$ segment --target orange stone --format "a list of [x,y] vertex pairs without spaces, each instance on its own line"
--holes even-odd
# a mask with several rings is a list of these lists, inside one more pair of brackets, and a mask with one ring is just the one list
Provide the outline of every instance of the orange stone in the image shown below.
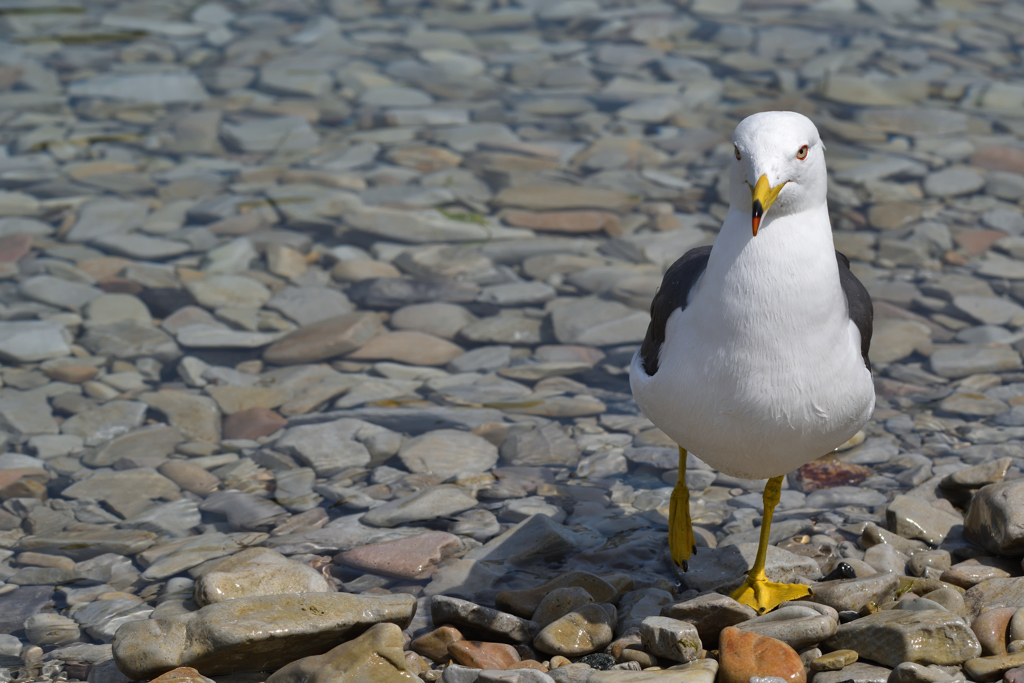
[[19,481],[24,477],[33,477],[41,479],[44,481],[49,479],[49,473],[45,470],[41,468],[12,468],[5,470],[0,470],[0,488],[4,488]]
[[357,350],[347,355],[350,360],[392,361],[417,366],[443,366],[465,351],[461,347],[447,340],[420,331],[405,330],[385,333],[372,338]]
[[454,626],[444,625],[411,641],[412,650],[436,662],[443,661],[449,657],[448,646],[452,643],[464,640],[462,633]]
[[457,663],[470,667],[489,670],[504,670],[521,661],[520,657],[514,647],[509,644],[461,640],[449,644],[448,651],[451,656]]
[[168,672],[150,681],[150,683],[212,683],[211,679],[207,678],[201,674],[196,669],[189,667],[179,667]]
[[779,677],[791,683],[806,683],[806,672],[799,656],[792,647],[776,639],[730,627],[721,630],[719,638],[719,647],[720,651],[718,683],[747,683],[752,676],[764,677],[769,676]]

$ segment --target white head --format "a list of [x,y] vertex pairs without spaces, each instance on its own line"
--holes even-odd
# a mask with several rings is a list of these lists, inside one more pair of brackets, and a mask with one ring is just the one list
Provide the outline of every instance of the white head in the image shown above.
[[731,209],[751,212],[753,236],[756,236],[761,222],[770,208],[773,216],[796,213],[822,204],[826,201],[827,179],[824,157],[824,148],[815,125],[806,117],[794,112],[771,111],[752,115],[739,122],[734,133],[735,158],[731,170],[730,203]]

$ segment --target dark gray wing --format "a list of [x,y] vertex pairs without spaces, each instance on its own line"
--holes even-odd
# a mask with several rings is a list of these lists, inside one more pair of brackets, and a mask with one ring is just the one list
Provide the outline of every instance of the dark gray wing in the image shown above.
[[668,318],[675,310],[686,308],[691,289],[705,270],[712,249],[711,245],[692,249],[679,258],[665,273],[662,284],[652,301],[651,308],[651,321],[640,351],[644,369],[650,377],[658,371],[660,350],[665,339],[665,329]]
[[836,251],[841,286],[847,300],[850,319],[854,322],[860,332],[862,356],[866,367],[870,370],[869,350],[873,326],[873,305],[869,293],[863,285],[850,270],[848,258],[840,252]]

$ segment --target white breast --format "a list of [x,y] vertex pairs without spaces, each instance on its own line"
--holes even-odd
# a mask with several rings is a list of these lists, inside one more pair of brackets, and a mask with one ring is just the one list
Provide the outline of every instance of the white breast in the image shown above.
[[631,368],[632,391],[645,415],[676,442],[724,473],[749,479],[781,475],[831,451],[854,435],[870,416],[875,402],[872,380],[860,354],[860,335],[848,314],[831,245],[808,244],[783,233],[784,225],[771,226],[779,239],[728,240],[724,227],[705,273],[692,294],[689,306],[670,315],[657,373],[648,377],[636,355]]

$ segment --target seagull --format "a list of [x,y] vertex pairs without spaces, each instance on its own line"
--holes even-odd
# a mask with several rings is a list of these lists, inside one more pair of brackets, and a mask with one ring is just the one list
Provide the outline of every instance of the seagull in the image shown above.
[[827,178],[823,144],[811,119],[794,112],[761,112],[741,120],[733,135],[735,159],[730,162],[730,206],[715,244],[689,250],[668,269],[652,302],[650,327],[630,366],[630,386],[641,412],[679,446],[679,475],[670,500],[669,545],[671,559],[685,571],[692,552],[696,552],[685,479],[687,450],[726,475],[748,479],[768,479],[763,496],[763,517],[756,559],[744,582],[731,596],[761,613],[809,594],[807,585],[768,582],[764,569],[773,512],[786,474],[846,443],[871,417],[875,399],[869,356],[873,311],[869,293],[851,271],[847,257],[835,251],[826,201]]

